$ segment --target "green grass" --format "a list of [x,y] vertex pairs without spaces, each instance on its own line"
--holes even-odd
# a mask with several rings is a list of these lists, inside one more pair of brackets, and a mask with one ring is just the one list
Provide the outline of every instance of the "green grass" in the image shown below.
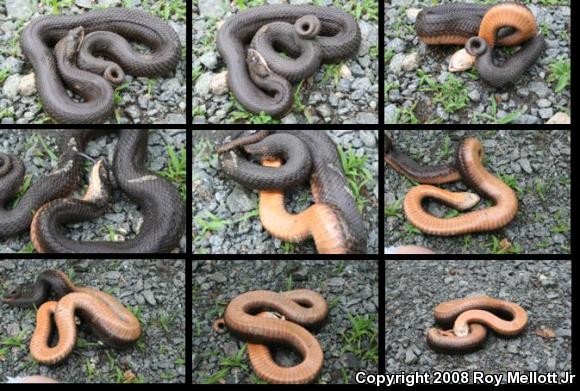
[[220,369],[212,375],[202,379],[201,384],[214,384],[218,383],[222,380],[229,374],[231,370],[236,368],[244,370],[248,370],[247,360],[245,356],[247,345],[248,344],[244,344],[233,356],[229,357],[222,358],[219,362]]
[[493,254],[519,254],[523,251],[521,247],[516,243],[510,243],[507,239],[499,240],[496,236],[492,236],[491,241],[488,245],[489,250]]
[[453,151],[450,147],[450,138],[448,134],[445,134],[443,138],[443,145],[439,153],[439,159],[443,160],[452,155]]
[[8,77],[10,74],[9,75],[9,70],[5,68],[1,68],[3,69],[0,69],[0,85],[4,83],[4,82]]
[[419,119],[415,115],[414,110],[416,106],[416,102],[413,106],[409,106],[401,108],[397,108],[394,120],[390,122],[396,124],[418,124],[420,123]]
[[192,109],[192,117],[203,116],[205,115],[206,111],[206,109],[205,108],[201,106],[197,106]]
[[232,123],[245,122],[251,124],[278,124],[281,122],[262,111],[260,114],[254,114],[247,111],[245,109],[237,100],[234,95],[230,93],[230,99],[233,103],[236,110],[230,113],[228,118],[228,122]]
[[259,6],[267,4],[265,0],[234,0],[234,4],[241,10],[245,10],[249,8],[250,8]]
[[385,217],[394,217],[398,218],[402,217],[402,210],[401,205],[403,201],[403,198],[401,198],[390,204],[386,206],[385,207],[384,213]]
[[6,118],[10,118],[14,116],[14,111],[13,107],[8,107],[0,111],[0,119]]
[[20,39],[22,31],[25,25],[29,20],[28,18],[21,18],[13,21],[13,25],[11,29],[11,37],[6,44],[0,46],[0,53],[6,57],[14,56],[22,58],[22,55],[20,45]]
[[498,173],[498,177],[511,188],[519,195],[523,195],[524,191],[523,190],[518,184],[518,179],[515,175],[499,174]]
[[369,57],[374,58],[378,58],[379,51],[378,50],[378,44],[377,46],[376,44],[370,47],[369,48],[368,53]]
[[186,200],[186,173],[187,157],[186,148],[182,148],[178,153],[173,147],[166,145],[166,150],[169,157],[169,161],[165,170],[160,173],[160,174],[178,185],[182,199]]
[[174,18],[179,21],[186,21],[186,3],[181,0],[166,0],[162,2],[157,2],[151,7],[151,11],[155,14],[161,18],[165,20],[170,20]]
[[229,372],[229,368],[222,368],[212,375],[209,376],[202,379],[200,383],[203,384],[217,384],[224,380],[226,376],[227,376]]
[[362,192],[365,188],[366,184],[373,180],[373,174],[365,167],[369,157],[365,155],[357,155],[355,151],[349,146],[346,151],[339,145],[338,151],[342,166],[346,177],[355,200],[360,211],[362,211],[364,205],[367,201],[363,196]]
[[557,93],[559,93],[570,85],[571,76],[570,73],[570,60],[561,58],[549,66],[550,70],[550,73],[548,77],[548,82],[556,82],[555,91]]
[[283,242],[281,248],[284,254],[289,254],[293,253],[296,248],[296,246],[294,243],[288,242]]
[[225,220],[218,217],[214,214],[206,210],[202,212],[202,216],[197,215],[194,219],[195,223],[201,228],[200,235],[202,236],[209,232],[213,232],[218,231],[230,224],[231,224],[231,220]]
[[466,107],[469,100],[467,90],[464,85],[463,81],[453,75],[448,75],[445,82],[441,83],[432,78],[419,68],[417,71],[419,78],[419,86],[427,86],[419,88],[420,91],[433,93],[433,102],[441,104],[447,113],[453,113]]
[[486,120],[494,124],[508,124],[514,121],[522,115],[525,111],[525,109],[507,114],[499,119],[497,116],[498,112],[497,103],[495,98],[492,94],[489,99],[490,105],[490,113],[474,113],[474,118],[481,118]]
[[192,82],[195,83],[198,78],[203,74],[202,69],[200,65],[198,65],[192,69]]
[[342,65],[343,64],[328,64],[324,66],[323,76],[321,81],[320,84],[326,84],[327,81],[331,79],[333,80],[334,86],[336,86],[340,80],[341,76],[340,72]]
[[220,230],[229,225],[238,223],[249,219],[255,217],[259,216],[259,211],[256,209],[246,213],[238,219],[234,220],[225,219],[221,219],[214,214],[207,210],[202,211],[198,216],[194,217],[195,222],[201,230],[199,233],[200,237],[210,232],[215,232]]
[[556,225],[551,228],[549,232],[563,234],[567,234],[569,233],[571,228],[570,226],[570,222],[568,220],[567,222],[563,221],[562,220],[560,212],[557,212],[554,216],[554,218]]
[[117,105],[121,103],[121,93],[129,87],[131,83],[130,82],[126,82],[124,83],[119,85],[115,88],[114,93],[114,104]]
[[176,317],[175,314],[160,313],[157,318],[157,322],[158,324],[165,333],[170,334],[172,331],[172,326],[174,322]]
[[378,2],[375,0],[334,0],[333,3],[335,7],[340,8],[349,13],[357,20],[364,19],[373,22],[378,22],[379,18]]
[[13,336],[9,337],[2,337],[0,340],[0,346],[12,347],[14,348],[21,349],[26,348],[26,343],[27,335],[26,337],[27,332],[25,331],[21,331],[21,332]]
[[378,330],[376,317],[370,316],[364,316],[348,314],[348,318],[350,323],[350,328],[340,334],[343,344],[342,353],[350,352],[360,359],[374,363],[378,363]]
[[76,0],[50,0],[50,5],[52,8],[52,12],[55,16],[56,15],[60,14],[63,9],[68,8],[69,8],[74,5],[75,1]]

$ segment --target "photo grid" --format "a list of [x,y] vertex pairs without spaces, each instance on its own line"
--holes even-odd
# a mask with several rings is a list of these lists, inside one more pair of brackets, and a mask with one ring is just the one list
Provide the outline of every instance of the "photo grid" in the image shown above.
[[74,1],[0,0],[0,384],[162,384],[174,388],[245,384],[369,385],[378,387],[479,386],[571,386],[576,381],[573,362],[574,302],[574,173],[571,93],[572,2],[568,0],[507,2],[475,0],[180,0]]

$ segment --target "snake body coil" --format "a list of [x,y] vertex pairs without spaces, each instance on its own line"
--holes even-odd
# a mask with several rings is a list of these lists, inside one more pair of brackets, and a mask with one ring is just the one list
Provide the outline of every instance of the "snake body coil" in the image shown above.
[[7,204],[11,201],[20,189],[24,179],[25,170],[23,162],[17,156],[0,153],[0,240],[23,232],[29,228],[33,217],[33,213],[46,203],[55,199],[64,197],[77,188],[83,175],[84,160],[78,153],[83,151],[88,140],[99,131],[81,130],[62,130],[58,136],[60,156],[57,168],[47,175],[34,182],[20,200],[17,206],[11,209],[7,209]]
[[135,238],[122,242],[77,242],[67,238],[63,229],[64,225],[98,217],[104,213],[110,200],[108,172],[102,161],[95,165],[86,197],[82,200],[64,198],[78,186],[83,176],[85,159],[80,155],[91,138],[108,131],[98,130],[62,130],[59,135],[61,155],[57,169],[33,183],[15,208],[7,210],[6,205],[20,189],[24,175],[24,166],[20,159],[12,155],[0,154],[0,239],[15,235],[30,228],[32,241],[39,252],[75,253],[116,252],[128,252],[137,253],[170,251],[177,247],[184,230],[185,220],[184,205],[175,186],[144,167],[148,142],[149,130],[119,130],[119,138],[113,164],[113,170],[117,184],[125,194],[141,206],[144,220],[139,233]]
[[87,195],[84,200],[70,199],[59,199],[43,205],[36,213],[31,225],[31,238],[38,252],[67,253],[139,253],[168,252],[177,247],[183,233],[185,221],[184,208],[179,192],[174,185],[158,175],[144,168],[147,152],[149,131],[133,130],[121,130],[113,165],[116,182],[123,192],[140,205],[143,216],[143,222],[140,230],[136,237],[120,242],[82,242],[71,240],[64,235],[62,227],[69,223],[74,223],[98,217],[104,213],[106,205],[110,199],[106,177],[102,163],[95,166]]
[[[366,253],[366,230],[362,219],[345,178],[335,144],[323,131],[262,131],[255,135],[236,140],[219,148],[221,165],[225,172],[246,187],[260,190],[260,218],[265,228],[274,236],[286,241],[300,241],[309,236],[314,236],[318,251],[325,253]],[[284,191],[308,180],[310,179],[311,190],[316,203],[306,211],[293,216],[287,212],[284,205]],[[283,159],[286,163],[279,168],[273,167],[271,163],[265,163],[271,167],[263,167],[250,161],[238,151],[232,150],[244,145],[245,152],[261,161]]]
[[[84,102],[75,102],[67,94],[59,73],[56,60],[50,49],[66,36],[70,30],[81,27],[86,34],[97,31],[109,31],[130,40],[142,43],[151,48],[151,53],[141,54],[131,49],[128,43],[106,41],[96,48],[96,54],[103,54],[123,67],[127,71],[136,76],[155,76],[169,73],[175,68],[180,56],[180,45],[178,36],[172,28],[160,19],[137,9],[110,8],[102,10],[97,10],[74,16],[56,15],[39,17],[30,22],[22,32],[21,42],[22,52],[34,67],[37,89],[44,108],[53,118],[62,123],[90,123],[101,122],[109,115],[112,108],[112,92],[104,94],[96,90],[95,84],[102,83],[95,80],[103,78],[99,75],[80,73],[80,69],[68,68],[63,77],[82,77],[82,84],[77,91],[89,94],[90,98]],[[58,49],[56,55],[63,55],[63,48]]]
[[[313,335],[302,326],[309,327],[320,325],[328,315],[328,305],[322,296],[310,290],[301,289],[281,293],[263,290],[244,293],[233,299],[227,307],[223,319],[227,328],[245,340],[249,342],[248,351],[253,368],[259,377],[271,383],[309,383],[314,381],[319,374],[323,364],[323,353],[319,343]],[[288,346],[299,352],[303,358],[302,362],[292,367],[282,367],[276,364],[267,346],[272,344]],[[271,310],[283,316],[283,320],[278,316],[272,316]]]
[[509,337],[518,335],[525,329],[528,319],[526,311],[517,304],[484,296],[474,296],[463,299],[454,300],[442,303],[437,306],[434,313],[436,321],[444,327],[452,327],[452,330],[445,330],[430,328],[427,333],[427,341],[433,349],[444,352],[458,353],[471,351],[480,347],[485,341],[487,334],[486,326],[501,335]]
[[[79,316],[104,343],[115,348],[124,348],[132,344],[139,339],[141,332],[140,324],[136,317],[118,301],[106,293],[91,288],[75,287],[64,273],[54,270],[48,270],[41,273],[32,286],[17,289],[4,297],[3,302],[7,304],[21,307],[40,306],[37,313],[37,324],[30,343],[31,354],[34,359],[42,364],[51,365],[59,363],[70,355],[76,343],[77,329],[75,321],[75,315]],[[52,333],[52,318],[54,318],[58,335],[58,343],[54,346],[49,346]],[[46,301],[51,291],[54,291],[57,301]]]
[[456,180],[458,176],[465,182],[479,193],[495,201],[495,205],[489,208],[466,213],[456,217],[446,219],[435,217],[427,213],[421,204],[425,198],[435,198],[451,206],[462,210],[469,209],[479,202],[479,196],[472,193],[454,193],[429,185],[414,186],[407,194],[404,200],[404,210],[409,221],[423,232],[434,235],[449,236],[471,233],[496,230],[508,224],[516,215],[518,208],[518,200],[513,190],[502,181],[489,173],[481,163],[483,156],[483,147],[477,139],[467,138],[459,145],[455,166],[451,167],[440,166],[432,168],[421,166],[416,163],[411,163],[411,159],[390,145],[390,149],[386,151],[385,160],[397,170],[410,178],[420,182],[422,178],[428,178],[428,183],[436,184],[445,183]]
[[[484,6],[460,3],[455,3],[430,7],[423,10],[418,14],[415,26],[417,34],[424,43],[432,45],[464,45],[468,53],[476,58],[476,67],[481,78],[496,88],[500,88],[519,79],[527,69],[537,61],[544,48],[544,42],[543,35],[539,34],[535,17],[526,6],[514,3],[503,3],[493,6]],[[494,65],[493,49],[496,45],[503,46],[513,46],[523,44],[522,48],[501,65]]]
[[[239,13],[227,20],[218,32],[217,46],[228,67],[228,84],[238,101],[249,111],[256,113],[265,112],[270,115],[278,117],[286,113],[292,106],[293,94],[288,80],[272,71],[263,56],[256,48],[260,43],[254,42],[254,48],[248,53],[247,49],[255,35],[267,34],[269,27],[257,34],[264,26],[279,22],[293,24],[305,16],[315,17],[320,22],[320,29],[316,37],[312,38],[313,44],[303,43],[296,45],[307,45],[315,57],[319,57],[318,62],[323,63],[340,61],[353,56],[358,50],[361,39],[360,30],[355,20],[348,14],[335,8],[304,5],[268,5],[250,9]],[[306,54],[293,60],[279,60],[279,69],[285,69],[291,73],[295,67],[302,69]],[[298,39],[285,37],[283,46],[294,55],[301,50],[294,45]],[[312,72],[310,68],[308,71],[301,71],[293,78],[300,78]],[[266,40],[277,40],[277,44],[282,38],[271,37]]]

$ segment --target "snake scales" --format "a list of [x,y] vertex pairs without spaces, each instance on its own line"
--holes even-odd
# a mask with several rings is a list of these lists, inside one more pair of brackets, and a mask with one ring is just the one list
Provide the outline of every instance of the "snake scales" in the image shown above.
[[[305,5],[267,5],[246,10],[228,19],[218,32],[217,47],[228,68],[228,84],[238,101],[249,111],[255,113],[265,112],[273,117],[280,117],[291,108],[293,101],[293,88],[291,83],[312,75],[321,63],[336,62],[354,56],[358,50],[361,40],[361,34],[357,23],[349,14],[332,7],[321,7]],[[283,57],[275,50],[282,48],[290,57]]]
[[38,252],[79,253],[134,253],[167,252],[178,246],[184,229],[185,209],[178,190],[167,180],[149,171],[144,167],[148,143],[149,130],[119,130],[119,137],[113,164],[113,171],[116,182],[123,192],[140,206],[143,217],[142,227],[136,236],[123,242],[79,242],[67,238],[63,230],[64,225],[94,218],[104,213],[110,199],[108,178],[109,174],[102,160],[96,163],[91,176],[91,183],[84,200],[63,198],[76,188],[82,179],[84,160],[80,155],[89,140],[106,131],[98,130],[62,130],[59,138],[61,155],[57,169],[34,183],[24,195],[16,208],[6,210],[5,205],[20,188],[24,172],[22,161],[13,155],[0,154],[0,218],[0,238],[9,237],[30,228],[32,240]]
[[[487,6],[459,3],[440,5],[426,8],[418,14],[415,26],[417,34],[423,42],[433,45],[447,44],[464,45],[467,52],[476,59],[476,67],[481,78],[497,89],[517,81],[529,67],[535,63],[541,54],[545,45],[543,35],[538,32],[536,20],[532,13],[525,5],[514,3],[501,3],[494,6]],[[505,61],[502,65],[496,65],[493,50],[496,45],[503,46],[523,45],[522,48]]]
[[[17,288],[3,297],[2,301],[6,304],[19,307],[26,307],[39,306],[36,319],[36,327],[30,342],[30,351],[33,358],[41,364],[54,365],[66,359],[72,352],[76,344],[77,330],[75,315],[80,317],[103,342],[112,347],[121,349],[129,346],[138,340],[141,334],[141,327],[138,319],[116,299],[105,293],[92,288],[75,286],[64,273],[56,270],[46,270],[40,274],[32,285]],[[58,342],[55,346],[50,345],[53,328],[52,323],[53,317],[58,335]],[[47,301],[51,292],[54,292],[55,301]]]
[[[31,63],[35,71],[37,89],[44,108],[59,123],[93,123],[102,122],[111,114],[113,106],[113,91],[111,85],[101,75],[107,76],[110,80],[119,82],[119,68],[136,76],[155,76],[167,74],[175,68],[180,57],[180,44],[178,36],[172,28],[160,19],[137,9],[115,8],[101,9],[74,16],[56,15],[38,17],[31,21],[22,32],[21,42],[22,52]],[[140,53],[134,50],[126,39],[144,44],[151,49],[150,53]],[[84,102],[76,102],[68,96],[62,79],[70,89],[83,97]],[[76,63],[76,57],[80,49],[81,64],[99,75],[79,68]],[[95,55],[102,55],[111,60],[104,63],[95,59]],[[84,38],[88,43],[87,47],[82,47]],[[54,55],[51,49],[56,45]]]
[[419,183],[438,184],[453,182],[461,179],[481,194],[493,200],[496,204],[491,207],[466,213],[459,216],[446,219],[433,216],[426,212],[422,204],[423,199],[434,198],[458,209],[464,210],[469,209],[478,203],[480,199],[478,195],[473,193],[455,193],[429,185],[414,186],[406,195],[404,201],[404,211],[409,221],[423,232],[434,235],[449,236],[471,233],[496,230],[508,224],[516,215],[518,208],[518,200],[513,190],[501,180],[490,174],[482,164],[483,148],[480,142],[474,138],[467,138],[462,141],[457,151],[455,165],[427,167],[419,164],[395,147],[390,139],[385,135],[385,161],[396,171]]
[[[296,242],[313,235],[319,253],[366,253],[366,229],[344,175],[335,144],[324,131],[279,131],[261,131],[255,134],[239,138],[218,148],[221,166],[225,173],[246,187],[260,190],[260,218],[264,227],[274,236],[282,240]],[[305,211],[293,216],[287,212],[284,205],[284,191],[295,187],[310,179],[311,189],[316,203]],[[286,162],[280,167],[272,166],[272,159]],[[270,166],[261,166],[252,162],[253,159]]]
[[526,311],[518,304],[485,296],[471,296],[463,299],[453,300],[441,303],[436,307],[434,313],[436,321],[444,327],[452,327],[452,330],[443,330],[435,328],[430,328],[427,333],[428,344],[435,350],[451,353],[459,353],[471,351],[480,347],[485,341],[487,334],[486,326],[501,335],[509,337],[520,334],[527,327],[528,317]]
[[[223,319],[218,319],[214,324],[214,329],[219,332],[224,332],[226,327],[233,332],[248,342],[248,353],[254,370],[259,377],[271,383],[311,383],[318,377],[323,364],[323,353],[319,343],[313,335],[302,326],[313,327],[320,325],[325,319],[328,313],[328,306],[324,298],[317,293],[307,289],[298,289],[281,293],[263,290],[247,292],[236,297],[228,304]],[[283,345],[291,347],[300,353],[303,359],[301,363],[291,367],[283,367],[276,364],[267,345]]]

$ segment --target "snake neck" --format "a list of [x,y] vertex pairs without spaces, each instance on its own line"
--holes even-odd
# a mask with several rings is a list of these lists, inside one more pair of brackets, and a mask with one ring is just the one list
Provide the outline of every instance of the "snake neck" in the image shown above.
[[66,274],[57,270],[46,270],[40,274],[34,284],[30,285],[25,285],[17,288],[5,296],[2,301],[7,304],[14,306],[21,307],[39,306],[47,300],[51,292],[54,292],[54,296],[58,299],[71,292],[76,289]]

